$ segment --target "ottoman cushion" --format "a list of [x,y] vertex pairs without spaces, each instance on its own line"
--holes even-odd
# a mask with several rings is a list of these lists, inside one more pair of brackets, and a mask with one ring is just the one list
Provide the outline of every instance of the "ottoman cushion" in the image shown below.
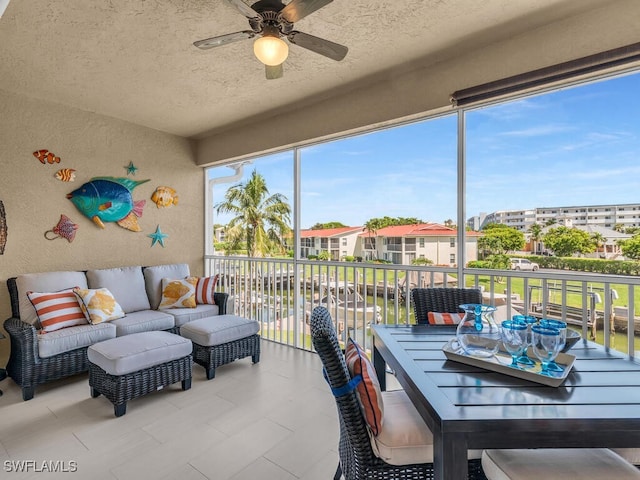
[[181,358],[191,354],[192,350],[191,341],[180,336],[160,331],[131,334],[104,341],[91,346],[87,349],[88,360],[98,366],[111,375],[123,375]]
[[190,322],[182,326],[180,330],[181,335],[202,346],[214,346],[223,344],[254,335],[259,332],[259,324],[256,320],[252,320],[233,315],[219,315],[212,317],[204,318]]

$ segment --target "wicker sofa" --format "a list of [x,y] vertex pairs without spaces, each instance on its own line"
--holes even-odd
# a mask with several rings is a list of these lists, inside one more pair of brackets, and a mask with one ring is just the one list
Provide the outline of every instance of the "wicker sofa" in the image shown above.
[[[137,266],[107,269],[26,274],[7,279],[7,284],[10,295],[12,316],[3,323],[10,339],[11,350],[6,372],[22,389],[22,396],[25,401],[34,398],[35,386],[83,372],[88,371],[87,348],[92,344],[119,336],[147,331],[164,330],[177,334],[181,326],[193,320],[226,313],[228,294],[218,292],[214,294],[215,304],[198,305],[194,308],[184,308],[158,309],[162,296],[162,278],[183,278],[190,275],[188,264],[171,264],[145,267]],[[25,292],[55,292],[77,286],[84,288],[108,288],[126,315],[119,319],[95,325],[88,324],[69,327],[44,334],[38,329],[38,317]]]

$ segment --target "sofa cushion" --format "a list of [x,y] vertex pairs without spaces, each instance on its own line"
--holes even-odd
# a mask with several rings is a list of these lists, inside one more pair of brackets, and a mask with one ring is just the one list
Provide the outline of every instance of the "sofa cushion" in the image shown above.
[[95,325],[100,323],[109,321],[124,317],[124,312],[109,290],[105,288],[97,289],[86,289],[74,288],[73,292],[77,298],[81,309],[88,322]]
[[214,292],[218,281],[219,275],[208,277],[198,277],[196,287],[196,304],[208,304],[215,305]]
[[96,325],[90,325],[88,324],[66,328],[42,335],[38,335],[38,353],[41,358],[51,357],[62,353],[80,348],[85,348],[96,343],[116,337],[116,327],[109,323],[103,323]]
[[43,292],[53,292],[76,287],[87,288],[87,280],[84,272],[72,271],[59,271],[57,272],[51,272],[24,274],[17,276],[16,283],[18,294],[20,317],[21,320],[32,325],[38,326],[38,317],[34,308],[27,296],[26,291]]
[[88,270],[87,274],[88,287],[93,289],[106,288],[111,292],[125,313],[135,312],[150,309],[150,305],[146,291],[144,278],[141,266],[134,266],[130,267],[125,267],[108,269]]
[[196,300],[195,289],[197,281],[197,277],[188,277],[183,279],[174,279],[164,278],[162,281],[162,298],[158,309],[175,308],[196,308]]
[[162,287],[161,283],[163,278],[187,278],[190,274],[188,264],[168,264],[162,265],[145,267],[143,271],[146,289],[151,308],[154,309],[158,309],[162,296]]
[[68,289],[56,292],[27,292],[28,297],[36,311],[42,332],[40,333],[51,332],[71,326],[86,324],[87,320],[72,289]]
[[163,312],[173,315],[175,319],[175,326],[181,328],[184,324],[207,317],[215,316],[219,314],[219,307],[216,305],[210,305],[198,305],[194,308],[178,308],[162,309]]
[[139,371],[157,365],[182,358],[192,353],[192,342],[177,335],[159,331],[139,333],[113,339],[91,346],[87,352],[88,360],[101,368],[109,374],[118,376]]
[[173,316],[162,311],[152,310],[142,310],[129,313],[124,317],[110,322],[109,323],[116,326],[116,335],[118,337],[135,333],[160,330],[167,330],[175,327],[175,321]]

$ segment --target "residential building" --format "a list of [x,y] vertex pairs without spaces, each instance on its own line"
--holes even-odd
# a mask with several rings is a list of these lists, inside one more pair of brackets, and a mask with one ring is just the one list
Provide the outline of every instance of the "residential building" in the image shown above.
[[[436,265],[456,266],[458,262],[457,253],[457,230],[440,224],[432,223],[425,224],[392,226],[383,228],[375,232],[365,231],[359,235],[359,245],[360,249],[356,251],[356,256],[361,256],[365,259],[380,259],[389,261],[395,264],[410,264],[417,259],[429,259]],[[465,249],[466,261],[477,260],[477,240],[480,235],[476,232],[467,232]]]
[[304,230],[300,230],[301,248],[300,254],[302,258],[307,258],[310,256],[316,256],[325,251],[329,252],[331,260],[337,261],[343,259],[347,256],[354,255],[359,234],[363,231],[363,226],[357,227],[345,227],[328,229]]
[[618,204],[556,207],[540,207],[528,210],[505,210],[493,212],[485,215],[483,221],[478,221],[478,217],[471,217],[466,223],[473,228],[479,224],[478,230],[491,223],[498,223],[508,225],[525,232],[536,222],[542,226],[549,224],[558,223],[567,218],[571,220],[574,227],[589,226],[599,226],[612,230],[617,224],[626,227],[640,227],[640,203],[632,204]]

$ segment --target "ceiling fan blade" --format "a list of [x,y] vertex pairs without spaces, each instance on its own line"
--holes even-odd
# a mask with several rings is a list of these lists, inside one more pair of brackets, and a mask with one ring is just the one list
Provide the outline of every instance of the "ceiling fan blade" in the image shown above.
[[275,79],[282,78],[283,76],[283,64],[279,64],[281,65],[271,66],[265,65],[265,70],[266,78],[269,79]]
[[301,47],[337,61],[341,61],[346,55],[348,51],[347,47],[333,42],[298,31],[292,31],[287,37],[290,42]]
[[238,41],[255,37],[255,32],[249,30],[245,31],[241,31],[210,38],[197,41],[192,44],[201,49],[208,49],[224,45]]
[[296,22],[319,9],[332,2],[334,0],[293,0],[280,11],[280,13],[285,20],[291,23]]
[[241,0],[226,0],[228,4],[229,4],[238,10],[242,14],[249,19],[254,18],[258,18],[261,16],[254,9],[250,7]]

